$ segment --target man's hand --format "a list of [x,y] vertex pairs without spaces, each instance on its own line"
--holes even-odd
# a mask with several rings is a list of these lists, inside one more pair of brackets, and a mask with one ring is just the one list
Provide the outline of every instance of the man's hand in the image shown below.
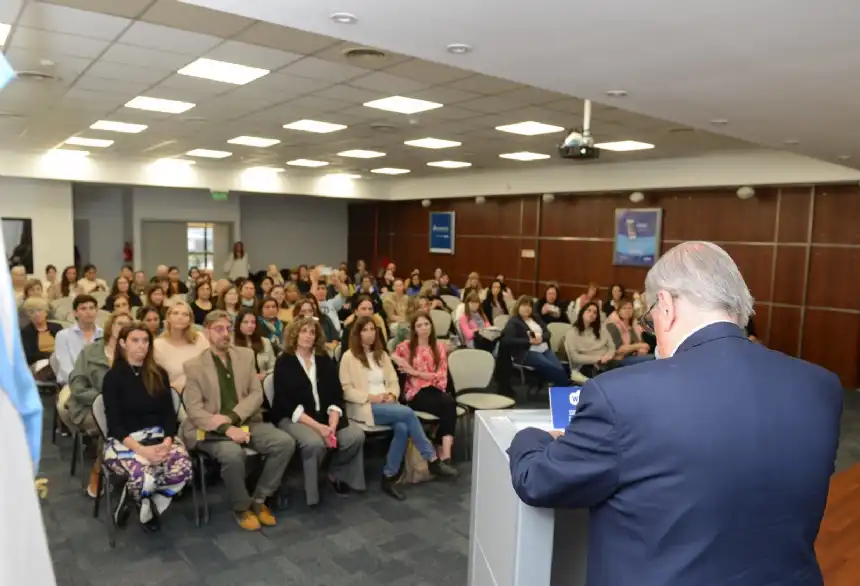
[[227,429],[226,433],[227,437],[236,443],[242,445],[247,444],[251,439],[250,433],[246,432],[240,428],[234,426]]
[[216,429],[223,425],[231,425],[232,423],[231,419],[227,416],[222,414],[214,414],[212,418],[213,427]]

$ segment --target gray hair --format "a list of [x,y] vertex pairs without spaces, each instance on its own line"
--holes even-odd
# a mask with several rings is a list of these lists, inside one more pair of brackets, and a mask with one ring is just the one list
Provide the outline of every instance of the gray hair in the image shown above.
[[705,311],[724,311],[741,327],[745,327],[754,311],[753,306],[754,300],[736,264],[727,252],[715,244],[702,241],[689,241],[677,245],[664,254],[648,272],[645,282],[646,298],[648,303],[655,303],[658,292],[663,290],[675,297],[683,299],[695,307]]

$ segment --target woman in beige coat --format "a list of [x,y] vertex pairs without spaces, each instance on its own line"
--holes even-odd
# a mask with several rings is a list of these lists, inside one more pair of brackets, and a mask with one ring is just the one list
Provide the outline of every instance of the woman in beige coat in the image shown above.
[[382,482],[382,491],[398,500],[404,500],[405,496],[397,485],[397,480],[410,438],[428,464],[430,472],[434,475],[452,477],[457,475],[456,469],[440,460],[434,448],[425,435],[415,412],[409,407],[398,402],[400,390],[397,376],[390,357],[383,348],[381,333],[371,317],[363,316],[357,318],[352,328],[349,340],[349,350],[343,355],[340,367],[340,379],[346,403],[347,417],[365,427],[390,426],[393,432],[393,438],[388,451]]

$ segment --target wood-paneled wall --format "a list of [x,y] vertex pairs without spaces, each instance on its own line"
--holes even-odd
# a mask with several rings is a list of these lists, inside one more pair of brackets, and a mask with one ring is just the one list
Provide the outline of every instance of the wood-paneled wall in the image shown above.
[[[756,327],[769,347],[816,362],[838,373],[848,388],[858,387],[858,349],[860,345],[860,188],[855,184],[787,187],[757,188],[755,198],[741,202],[730,189],[651,192],[642,204],[630,204],[626,194],[557,195],[554,202],[544,203],[539,195],[498,196],[478,205],[473,199],[433,200],[431,208],[423,208],[419,201],[360,203],[349,205],[349,261],[388,258],[394,260],[403,276],[416,267],[426,276],[439,266],[451,274],[456,284],[464,282],[468,272],[477,271],[487,283],[496,273],[503,273],[515,293],[540,294],[547,282],[559,283],[563,298],[573,298],[592,280],[605,287],[619,282],[629,290],[642,290],[646,269],[613,266],[613,229],[615,208],[654,207],[663,208],[663,251],[685,240],[709,240],[722,245],[737,262],[756,300]],[[455,255],[429,254],[429,211],[456,211]]]

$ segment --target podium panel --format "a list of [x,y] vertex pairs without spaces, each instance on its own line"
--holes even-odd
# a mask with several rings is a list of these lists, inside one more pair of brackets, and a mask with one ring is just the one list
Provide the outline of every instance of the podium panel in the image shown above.
[[524,504],[515,493],[511,483],[507,450],[516,432],[526,427],[536,427],[547,430],[553,429],[549,410],[507,410],[503,411],[482,411],[475,414],[471,509],[470,544],[468,586],[584,586],[587,554],[588,510],[558,510],[534,508]]

